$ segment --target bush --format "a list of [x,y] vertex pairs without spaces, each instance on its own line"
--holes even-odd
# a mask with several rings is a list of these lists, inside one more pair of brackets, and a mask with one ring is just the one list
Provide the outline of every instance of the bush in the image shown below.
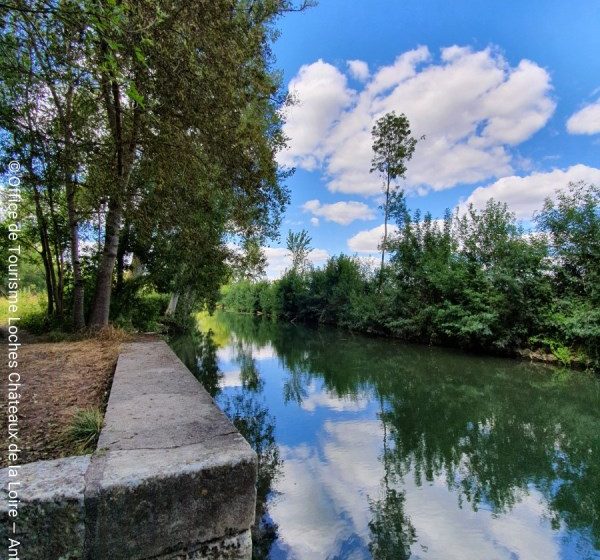
[[125,283],[120,293],[116,294],[111,303],[111,314],[115,325],[123,329],[144,332],[161,330],[161,320],[167,308],[170,298],[168,294],[159,293],[145,286],[138,281],[132,280]]
[[537,219],[541,232],[527,236],[506,206],[490,200],[482,211],[469,207],[463,215],[447,213],[441,225],[426,214],[423,218],[417,211],[411,216],[404,208],[398,219],[398,232],[387,241],[390,260],[382,274],[374,274],[357,259],[342,255],[330,258],[324,267],[299,272],[291,270],[274,282],[238,282],[225,288],[222,299],[227,309],[307,322],[332,324],[355,330],[385,334],[430,344],[441,344],[500,353],[513,353],[527,345],[543,346],[545,350],[553,353],[562,364],[586,363],[593,369],[600,369],[600,202],[600,188],[578,184],[557,195],[555,202],[548,201]]
[[[47,300],[45,294],[36,292],[31,290],[23,290],[18,292],[18,316],[20,317],[19,328],[27,331],[33,334],[41,334],[60,327],[59,323],[54,319],[47,317]],[[0,324],[7,324],[9,315],[8,310],[8,298],[1,298]]]
[[137,298],[134,311],[131,318],[132,326],[139,331],[157,331],[160,327],[160,319],[164,314],[169,302],[169,295],[155,292],[142,292]]

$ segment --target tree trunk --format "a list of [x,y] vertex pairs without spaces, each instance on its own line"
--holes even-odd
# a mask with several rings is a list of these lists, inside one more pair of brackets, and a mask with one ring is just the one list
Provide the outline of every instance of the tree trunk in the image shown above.
[[45,277],[47,296],[47,313],[49,317],[54,314],[55,292],[55,279],[53,283],[53,274],[52,255],[51,255],[47,224],[42,211],[39,192],[36,186],[34,186],[34,200],[42,250],[41,254],[45,272]]
[[91,328],[98,329],[108,325],[110,309],[113,273],[117,256],[121,223],[122,211],[120,204],[113,198],[110,199],[105,227],[105,239],[102,257],[98,268],[94,298],[89,323]]
[[81,330],[85,327],[84,306],[84,284],[82,276],[80,259],[79,254],[79,246],[78,223],[75,205],[75,187],[69,177],[67,181],[66,190],[70,248],[74,287],[73,288],[73,307],[72,311],[73,325],[76,330]]
[[116,293],[120,293],[122,291],[124,282],[125,256],[129,243],[130,226],[126,217],[123,231],[122,240],[120,241],[117,254],[117,260],[116,264],[117,268],[117,280],[115,289]]
[[62,320],[64,309],[64,280],[63,252],[60,240],[62,236],[62,230],[56,215],[54,199],[53,186],[49,183],[47,188],[49,208],[53,231],[54,244],[54,255],[56,262],[56,272],[58,279],[56,277],[52,263],[50,268],[54,293],[56,312],[57,316]]
[[170,300],[167,308],[165,312],[165,317],[173,317],[175,313],[177,306],[179,298],[179,293],[172,293],[170,297]]
[[54,273],[54,267],[51,268],[52,272],[55,295],[55,303],[57,311],[57,315],[61,317],[63,316],[64,308],[64,263],[62,246],[58,239],[55,238],[60,234],[58,229],[55,223],[54,255],[56,263],[56,276]]
[[384,233],[382,245],[381,263],[380,270],[380,278],[379,282],[381,287],[383,280],[384,263],[385,253],[385,249],[387,241],[387,228],[389,208],[390,182],[390,175],[388,170],[387,177],[386,196],[385,200],[384,211]]
[[[127,197],[130,178],[133,168],[138,142],[142,108],[137,102],[133,106],[130,135],[127,139],[123,126],[123,108],[121,102],[121,86],[109,70],[101,75],[101,89],[107,113],[108,123],[114,143],[115,151],[115,179],[116,193],[110,196],[105,224],[105,235],[103,253],[98,267],[93,305],[90,316],[90,327],[97,329],[108,325],[109,319],[113,274],[118,254],[121,223]],[[100,53],[103,60],[108,56],[109,48],[105,40],[100,40]]]

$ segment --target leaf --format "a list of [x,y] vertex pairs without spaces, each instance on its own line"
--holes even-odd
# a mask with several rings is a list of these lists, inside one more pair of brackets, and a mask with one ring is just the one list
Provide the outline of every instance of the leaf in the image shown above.
[[139,92],[136,87],[134,83],[130,83],[128,88],[126,94],[130,99],[142,107],[144,107],[144,98]]
[[146,61],[145,55],[144,55],[142,51],[139,47],[135,47],[134,50],[135,57],[138,61],[139,62],[145,65]]

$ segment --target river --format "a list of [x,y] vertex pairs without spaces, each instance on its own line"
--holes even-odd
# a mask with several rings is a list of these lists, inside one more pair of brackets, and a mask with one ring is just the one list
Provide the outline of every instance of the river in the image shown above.
[[198,331],[170,341],[175,351],[230,417],[259,454],[257,522],[253,530],[254,558],[276,560],[451,559],[506,560],[600,559],[600,381],[588,374],[511,360],[469,355],[454,351],[355,335],[339,330],[288,325],[235,314],[198,315]]

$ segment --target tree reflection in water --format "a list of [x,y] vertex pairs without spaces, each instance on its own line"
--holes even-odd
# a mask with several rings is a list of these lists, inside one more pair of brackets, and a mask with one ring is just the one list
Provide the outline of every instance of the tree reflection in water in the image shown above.
[[[273,432],[274,421],[263,404],[256,399],[262,390],[261,374],[252,356],[252,348],[271,347],[278,359],[284,376],[282,401],[303,404],[311,384],[321,384],[332,397],[378,401],[384,441],[380,459],[384,473],[378,496],[370,496],[369,549],[371,556],[380,560],[410,558],[411,546],[419,537],[405,511],[404,486],[410,476],[417,487],[443,481],[461,508],[468,507],[475,512],[483,507],[494,515],[510,515],[515,506],[535,492],[544,505],[543,517],[549,519],[553,528],[579,532],[585,551],[579,557],[597,558],[600,545],[600,383],[580,372],[567,372],[509,360],[464,355],[456,352],[358,336],[330,329],[315,330],[223,313],[218,318],[230,334],[230,346],[236,350],[244,392],[229,401],[230,417],[262,456],[261,499],[257,518],[267,519],[267,497],[281,465]],[[213,357],[197,359],[198,369],[205,368],[204,378],[209,387],[219,383],[214,370],[214,347],[204,341],[197,356],[212,352]],[[276,532],[276,527],[259,557],[265,557]]]
[[201,383],[207,391],[213,398],[217,396],[221,390],[219,383],[223,376],[219,369],[217,354],[218,347],[215,343],[213,337],[213,332],[210,330],[204,334],[197,330],[193,330],[170,341],[171,346],[176,354],[186,366]]
[[380,395],[379,402],[380,409],[379,417],[382,422],[383,440],[383,447],[382,460],[384,468],[384,475],[381,485],[382,498],[375,500],[369,497],[369,506],[372,517],[369,523],[371,538],[369,545],[369,550],[374,560],[408,560],[411,555],[410,547],[416,540],[415,530],[405,513],[405,493],[401,489],[401,478],[395,468],[392,455],[389,448],[387,419],[383,399]]
[[[252,347],[247,345],[241,340],[232,340],[236,355],[235,360],[240,366],[240,378],[244,392],[225,396],[219,402],[222,409],[258,455],[256,516],[255,523],[251,529],[253,545],[253,560],[262,560],[268,557],[271,546],[277,538],[277,525],[268,515],[268,500],[274,482],[281,472],[282,462],[274,436],[275,420],[269,413],[266,405],[258,400],[257,395],[262,389],[263,383],[252,354]],[[186,365],[203,385],[213,398],[221,393],[220,382],[224,376],[219,370],[217,353],[218,347],[214,340],[214,334],[211,329],[206,332],[194,331],[170,342],[174,350]]]
[[228,398],[224,406],[224,411],[257,454],[258,460],[256,522],[252,528],[253,550],[253,558],[257,560],[267,558],[272,544],[277,539],[277,526],[268,515],[268,499],[273,483],[281,471],[282,463],[274,436],[275,422],[265,406],[257,401],[256,396],[250,393],[241,393]]

